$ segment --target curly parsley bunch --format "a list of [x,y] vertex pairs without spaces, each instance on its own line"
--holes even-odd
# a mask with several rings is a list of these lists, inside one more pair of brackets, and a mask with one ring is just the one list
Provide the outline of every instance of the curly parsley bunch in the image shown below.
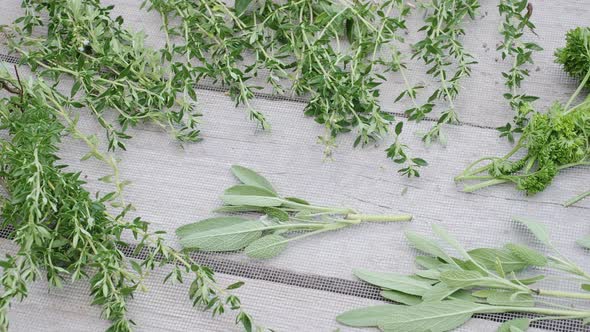
[[[567,33],[565,47],[556,51],[556,62],[561,63],[567,73],[574,77],[582,79],[581,83],[566,104],[556,102],[547,113],[533,113],[518,142],[510,152],[502,157],[484,157],[469,165],[465,171],[455,179],[459,181],[470,180],[480,180],[481,182],[465,187],[464,191],[470,192],[490,186],[508,182],[514,183],[518,189],[524,191],[528,194],[534,194],[544,190],[561,170],[572,167],[584,165],[590,165],[590,96],[578,105],[571,107],[572,102],[576,99],[584,87],[589,87],[590,69],[590,28],[576,28]],[[565,205],[570,205],[590,195],[590,190],[568,201]],[[516,160],[509,159],[522,150],[526,151],[524,156]],[[474,167],[485,160],[490,162],[486,165],[478,168]]]

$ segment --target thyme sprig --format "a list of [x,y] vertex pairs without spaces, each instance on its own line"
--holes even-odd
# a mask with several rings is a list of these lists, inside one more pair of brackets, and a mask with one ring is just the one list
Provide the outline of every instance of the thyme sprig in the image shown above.
[[[338,134],[354,131],[357,136],[353,145],[365,146],[380,140],[389,133],[395,117],[381,109],[378,87],[387,79],[379,71],[392,70],[394,60],[385,56],[387,47],[402,40],[399,31],[405,29],[405,18],[411,9],[401,0],[389,0],[379,4],[366,2],[342,2],[301,0],[278,3],[271,1],[256,2],[242,1],[233,8],[218,0],[195,2],[187,0],[164,1],[160,0],[147,0],[143,3],[148,9],[155,10],[161,15],[168,46],[165,56],[185,56],[187,63],[194,58],[199,64],[188,66],[197,82],[206,76],[227,86],[229,95],[239,104],[246,105],[252,118],[258,119],[264,127],[269,127],[263,116],[250,105],[254,89],[261,88],[247,83],[257,76],[267,75],[267,83],[279,93],[292,93],[310,98],[303,112],[326,127],[326,134],[318,139],[326,145],[325,153],[329,157]],[[401,172],[410,175],[417,174],[418,164],[411,166],[415,172]],[[391,157],[399,161],[400,154]]]
[[[445,108],[440,115],[436,124],[421,138],[428,144],[435,141],[445,142],[446,140],[441,130],[445,124],[456,123],[460,120],[454,103],[461,88],[460,81],[471,74],[471,66],[477,63],[472,55],[465,50],[461,38],[465,33],[463,26],[466,17],[473,19],[479,6],[479,0],[433,0],[419,3],[420,7],[426,11],[425,25],[421,27],[419,31],[425,31],[425,37],[413,45],[413,57],[421,58],[426,65],[431,67],[426,72],[437,80],[440,84],[430,96],[425,104],[406,110],[407,115],[412,119],[419,120],[432,111],[436,101],[446,102]],[[411,91],[406,92],[410,96],[415,95],[415,88]]]
[[505,80],[505,84],[509,91],[503,95],[508,101],[511,108],[515,113],[513,121],[503,126],[498,128],[501,137],[507,137],[510,142],[514,142],[514,135],[522,132],[528,121],[529,115],[533,112],[532,103],[539,98],[519,91],[522,81],[531,74],[525,66],[534,63],[533,58],[533,53],[544,50],[539,45],[533,42],[523,42],[522,38],[527,30],[534,32],[535,26],[531,20],[533,9],[532,4],[525,0],[502,0],[498,6],[499,12],[504,18],[500,31],[504,39],[497,48],[501,53],[502,60],[512,59],[512,67],[506,72],[501,73]]
[[[126,132],[127,127],[146,122],[153,123],[171,133],[177,139],[184,142],[199,140],[199,132],[196,127],[200,115],[195,108],[196,96],[190,76],[170,59],[163,65],[159,52],[145,45],[145,36],[140,33],[132,33],[122,27],[123,18],[111,18],[113,6],[102,6],[98,0],[73,0],[61,1],[49,0],[39,1],[23,0],[22,5],[26,13],[3,31],[8,40],[8,48],[19,55],[21,63],[27,65],[40,76],[57,83],[66,77],[74,80],[71,90],[71,96],[84,95],[77,100],[78,105],[87,107],[96,117],[107,133],[109,149],[125,148],[124,140],[131,138]],[[104,112],[114,112],[118,118],[118,125],[108,122]],[[46,27],[47,32],[37,33]],[[47,15],[47,22],[40,18]]]
[[[225,288],[217,284],[211,270],[194,262],[190,256],[167,245],[162,237],[163,232],[149,230],[149,223],[138,217],[128,221],[126,214],[134,208],[129,204],[122,206],[118,214],[111,213],[105,205],[118,199],[120,204],[125,204],[121,197],[122,183],[116,184],[113,192],[95,197],[85,188],[80,172],[68,172],[57,156],[61,139],[69,133],[89,144],[91,150],[88,156],[107,162],[116,170],[115,160],[97,149],[94,136],[84,134],[77,129],[72,110],[77,108],[75,99],[62,95],[42,79],[31,79],[24,81],[13,77],[2,67],[0,78],[4,89],[15,95],[0,99],[0,127],[8,131],[9,136],[1,140],[0,164],[2,185],[8,194],[2,201],[2,227],[13,226],[11,237],[19,247],[17,252],[0,261],[3,270],[0,279],[3,290],[0,296],[0,328],[5,331],[9,326],[8,311],[12,300],[21,300],[28,295],[28,285],[45,276],[51,287],[61,287],[65,281],[89,280],[93,304],[102,306],[102,316],[113,322],[108,331],[130,331],[135,323],[127,315],[127,301],[137,291],[145,291],[144,278],[154,269],[165,264],[173,264],[172,270],[163,281],[181,282],[188,277],[192,278],[189,296],[195,306],[210,309],[214,315],[221,314],[229,308],[237,311],[237,321],[250,331],[253,327],[252,317],[241,308],[239,299],[229,291],[242,285],[238,282]],[[145,258],[129,259],[121,250],[132,245],[124,240],[127,233],[135,238],[135,255],[147,248]]]

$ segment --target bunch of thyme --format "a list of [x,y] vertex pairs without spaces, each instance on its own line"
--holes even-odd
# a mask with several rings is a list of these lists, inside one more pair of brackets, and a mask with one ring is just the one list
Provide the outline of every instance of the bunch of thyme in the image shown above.
[[[326,145],[325,153],[329,156],[339,133],[354,131],[357,135],[354,145],[366,145],[379,140],[388,134],[394,121],[393,116],[383,111],[379,101],[379,86],[386,78],[378,73],[379,69],[392,70],[394,59],[385,59],[383,48],[401,40],[399,31],[405,29],[405,20],[410,8],[401,0],[390,0],[379,4],[359,2],[336,3],[326,0],[314,1],[308,0],[290,1],[284,4],[271,1],[256,2],[242,1],[232,8],[217,0],[207,0],[196,3],[188,0],[163,1],[159,0],[146,0],[143,4],[160,13],[167,38],[170,52],[179,55],[185,55],[188,61],[195,58],[199,64],[192,67],[197,81],[205,76],[220,81],[228,87],[231,98],[249,107],[251,116],[267,127],[263,117],[250,106],[249,101],[253,96],[252,90],[259,87],[246,85],[247,81],[265,71],[268,77],[267,82],[280,94],[289,89],[297,95],[308,96],[309,100],[304,112],[326,127],[326,134],[318,139]],[[422,164],[412,162],[414,158],[402,157],[408,155],[405,145],[395,144],[387,151],[390,158],[407,165],[401,172],[408,175],[419,174],[417,170]]]
[[[108,331],[130,331],[134,322],[127,317],[127,301],[137,291],[146,290],[143,281],[150,271],[165,264],[173,264],[173,269],[164,281],[181,282],[191,274],[193,279],[188,294],[194,305],[210,309],[214,315],[223,313],[228,307],[238,312],[237,321],[250,331],[253,327],[252,318],[242,310],[239,299],[228,291],[242,285],[238,283],[223,288],[216,283],[211,270],[196,263],[189,256],[166,245],[160,231],[150,231],[149,223],[139,218],[127,221],[126,214],[132,209],[131,205],[122,206],[118,214],[111,214],[106,204],[120,197],[122,186],[118,184],[114,192],[96,198],[85,188],[80,172],[68,172],[60,162],[57,155],[61,138],[69,133],[91,145],[89,155],[103,161],[115,159],[101,153],[94,144],[95,137],[78,131],[72,110],[77,108],[76,99],[62,95],[42,79],[30,79],[25,81],[11,76],[3,67],[0,71],[0,86],[11,95],[0,99],[0,127],[8,131],[9,136],[0,140],[0,173],[3,188],[7,193],[2,202],[3,227],[12,226],[11,237],[19,247],[16,254],[8,255],[0,263],[3,269],[0,280],[3,290],[0,296],[0,328],[5,331],[9,326],[8,311],[12,300],[21,300],[28,295],[28,285],[45,275],[51,287],[61,287],[64,281],[88,279],[93,303],[102,307],[102,316],[113,322]],[[132,245],[123,239],[129,233],[137,240],[134,253],[145,252],[145,258],[129,259],[122,250]]]
[[[111,18],[113,6],[103,6],[97,0],[45,0],[41,1],[23,0],[24,15],[15,20],[14,24],[3,29],[10,50],[19,55],[21,64],[26,64],[38,75],[57,83],[67,77],[74,81],[70,92],[71,96],[82,95],[78,100],[79,105],[87,107],[97,118],[106,131],[109,142],[109,149],[125,148],[124,140],[130,138],[125,132],[127,127],[143,122],[153,123],[167,130],[179,141],[197,141],[199,132],[196,128],[199,115],[195,108],[196,97],[191,76],[167,56],[163,59],[169,62],[163,64],[159,52],[145,45],[145,36],[140,33],[132,33],[122,27],[123,18]],[[103,114],[108,111],[117,113],[119,126],[110,123]],[[40,18],[46,15],[48,20]]]
[[[465,50],[460,38],[465,34],[462,24],[467,16],[473,19],[479,6],[479,0],[434,0],[418,4],[428,13],[425,19],[425,25],[421,27],[419,31],[425,31],[425,38],[414,44],[413,57],[420,57],[429,68],[426,73],[435,78],[441,85],[431,94],[426,103],[410,108],[406,112],[410,119],[420,120],[433,110],[436,101],[444,101],[449,104],[439,117],[436,124],[421,138],[428,144],[439,139],[443,143],[445,139],[441,131],[443,125],[458,122],[458,115],[454,102],[460,91],[460,83],[463,78],[469,76],[471,72],[471,65],[476,63],[473,56]],[[415,96],[416,89],[408,89],[406,93],[411,97]]]
[[508,101],[511,108],[515,113],[513,122],[498,128],[501,137],[507,137],[512,143],[514,140],[514,134],[522,133],[528,121],[528,117],[533,110],[531,103],[540,98],[524,93],[519,93],[518,89],[521,87],[521,83],[525,78],[529,76],[529,70],[523,67],[527,64],[533,64],[533,52],[543,50],[540,46],[533,42],[524,42],[521,40],[527,29],[534,33],[535,26],[530,20],[533,10],[533,5],[526,0],[502,0],[498,7],[500,14],[504,17],[504,21],[501,26],[500,30],[503,40],[496,49],[501,51],[502,60],[508,58],[513,60],[512,67],[506,72],[501,73],[505,80],[505,84],[509,91],[503,95]]

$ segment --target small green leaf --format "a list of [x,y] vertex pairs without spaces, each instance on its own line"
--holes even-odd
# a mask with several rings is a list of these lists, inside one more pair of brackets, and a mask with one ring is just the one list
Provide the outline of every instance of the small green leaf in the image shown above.
[[275,197],[257,196],[235,195],[225,195],[224,193],[221,197],[225,204],[242,206],[247,205],[261,207],[274,207],[282,205],[283,201],[282,199]]
[[393,305],[390,304],[386,305],[380,305],[350,310],[335,317],[337,321],[348,326],[357,327],[373,327],[379,325],[379,323],[397,311],[399,305]]
[[449,301],[431,302],[427,302],[412,306],[397,306],[395,310],[386,318],[379,323],[379,327],[384,331],[389,332],[412,331],[413,332],[436,332],[449,331],[463,325],[475,313],[483,307],[468,301],[456,300],[447,300]]
[[263,211],[269,218],[279,220],[277,221],[284,222],[289,221],[289,214],[286,212],[280,209],[272,207],[267,207],[263,208]]
[[267,189],[255,186],[249,185],[236,185],[229,188],[224,191],[224,195],[248,196],[254,196],[273,197],[277,197],[276,193],[272,192]]
[[494,270],[496,267],[496,258],[500,261],[504,272],[508,273],[522,270],[530,265],[525,261],[506,249],[486,248],[479,248],[468,251],[468,253],[478,264],[482,265],[489,270]]
[[492,305],[505,306],[530,307],[534,307],[535,303],[532,295],[523,293],[519,293],[508,291],[497,290],[493,290],[488,294],[487,298],[487,302]]
[[429,289],[430,289],[433,282],[429,281],[421,280],[404,275],[393,273],[372,272],[364,269],[356,269],[352,272],[360,279],[369,283],[386,289],[393,290],[408,294],[421,296]]
[[498,332],[518,332],[525,331],[529,328],[531,320],[528,318],[515,318],[517,319],[513,319],[506,321],[500,325],[497,331]]
[[542,267],[547,265],[548,261],[546,257],[534,250],[525,246],[517,244],[508,244],[504,246],[513,254],[521,259],[528,264],[532,266]]
[[576,241],[576,243],[584,248],[589,249],[590,249],[590,237],[586,236],[588,237],[585,237]]
[[248,7],[250,4],[252,0],[236,0],[235,3],[235,11],[238,16],[242,14]]
[[517,222],[521,223],[527,227],[531,233],[533,233],[538,240],[544,244],[550,247],[551,245],[550,240],[549,233],[547,230],[545,225],[529,220],[527,220],[519,218],[520,219],[513,219]]
[[289,240],[284,237],[280,235],[275,234],[271,234],[262,237],[254,241],[248,245],[245,249],[245,254],[251,258],[260,259],[269,259],[274,257],[281,253],[285,249],[287,245]]
[[406,231],[405,235],[409,242],[417,249],[425,253],[430,254],[443,260],[449,263],[453,261],[444,251],[441,247],[436,244],[434,240],[424,237],[416,233],[410,231]]
[[400,292],[391,290],[385,290],[380,292],[380,295],[385,298],[392,301],[403,304],[408,305],[414,305],[418,304],[422,302],[422,298],[421,297]]
[[230,251],[242,249],[261,236],[264,225],[258,220],[252,220],[236,217],[220,217],[214,218],[206,219],[196,223],[185,225],[175,230],[181,244],[184,248],[197,249],[207,251]]
[[[254,171],[245,167],[237,165],[233,165],[231,168],[232,173],[244,184],[247,185],[254,186],[266,189],[272,192],[276,193],[271,183],[266,179]],[[242,5],[246,2],[246,8],[251,0],[243,0]],[[236,7],[238,3],[236,0]]]

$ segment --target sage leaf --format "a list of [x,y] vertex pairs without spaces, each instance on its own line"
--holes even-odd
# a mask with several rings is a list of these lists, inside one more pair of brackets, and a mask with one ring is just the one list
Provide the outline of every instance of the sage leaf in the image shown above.
[[428,256],[417,256],[415,260],[417,264],[421,266],[426,269],[435,269],[444,264],[446,264],[437,258],[436,258]]
[[460,289],[460,287],[451,287],[444,282],[440,282],[428,290],[423,294],[422,298],[424,302],[438,302],[443,300]]
[[536,251],[528,247],[522,245],[516,244],[506,244],[505,247],[513,254],[521,259],[529,265],[539,267],[546,266],[548,262],[547,258],[543,255]]
[[288,243],[288,239],[280,235],[274,234],[269,234],[258,239],[250,243],[245,249],[245,254],[251,258],[260,259],[269,259],[274,257],[281,253],[286,247]]
[[459,300],[447,300],[449,301],[431,302],[427,302],[412,306],[399,306],[385,319],[378,325],[384,332],[397,332],[401,331],[408,332],[442,332],[454,329],[462,325],[468,320],[480,309],[479,305],[470,302]]
[[508,273],[522,270],[530,265],[525,261],[507,249],[485,248],[479,248],[468,251],[468,254],[479,264],[490,270],[496,269],[496,259],[500,260],[504,272]]
[[418,234],[410,231],[406,231],[405,235],[409,242],[417,249],[425,253],[432,255],[450,263],[452,260],[444,251],[441,247],[436,244],[432,239],[429,239]]
[[[231,166],[231,171],[244,185],[255,186],[261,188],[266,189],[276,194],[276,192],[271,183],[265,178],[254,171],[248,168],[242,166],[236,165]],[[240,1],[241,5],[245,5],[244,9],[247,7],[251,0],[245,0],[241,1],[240,0],[236,1],[236,7]]]
[[513,219],[517,222],[521,223],[526,226],[529,230],[539,241],[548,246],[551,247],[549,233],[547,230],[545,225],[529,220],[519,218],[517,219]]
[[433,230],[438,236],[449,244],[456,250],[466,259],[471,259],[470,255],[467,252],[455,238],[443,228],[441,226],[434,224],[436,225],[432,225]]
[[500,325],[497,331],[498,332],[521,332],[525,331],[529,328],[531,321],[529,318],[515,318],[517,319],[513,319],[506,321]]
[[226,205],[228,206],[223,206],[212,211],[216,212],[227,213],[248,212],[264,212],[264,208],[256,206],[240,205]]
[[492,305],[505,306],[531,307],[535,305],[534,299],[532,295],[524,293],[519,293],[508,291],[496,290],[492,290],[488,295],[486,299],[488,303]]
[[433,282],[421,280],[412,277],[394,273],[374,272],[362,269],[356,269],[352,272],[360,279],[369,283],[386,289],[393,290],[408,294],[421,296],[429,289],[430,289]]
[[382,321],[394,313],[400,306],[398,305],[386,304],[388,305],[380,305],[350,310],[341,314],[336,317],[337,321],[343,324],[354,327],[371,327],[378,326],[381,321]]
[[415,273],[417,276],[428,279],[437,280],[440,278],[440,271],[435,269],[431,269],[429,270],[420,270]]
[[576,241],[576,243],[586,249],[590,249],[590,237],[588,236],[586,237],[585,237]]
[[267,189],[255,186],[250,185],[246,185],[236,185],[229,188],[224,191],[224,195],[250,196],[277,197],[277,194]]
[[465,288],[478,286],[481,287],[510,288],[510,282],[499,279],[492,278],[483,276],[481,273],[474,271],[452,270],[442,272],[440,280],[446,284],[451,287],[456,287]]
[[266,214],[269,218],[278,220],[280,222],[284,222],[289,221],[289,214],[283,210],[272,207],[264,207],[266,208],[262,208],[262,212]]
[[285,197],[285,201],[286,200],[299,204],[305,205],[309,205],[311,204],[307,201],[303,199],[295,197]]
[[225,194],[221,196],[221,198],[225,204],[242,206],[247,205],[259,207],[276,207],[282,205],[283,201],[279,198],[275,197],[259,196],[235,195],[229,195]]
[[230,251],[242,249],[261,236],[264,225],[258,220],[253,220],[237,217],[219,217],[206,219],[196,223],[185,225],[175,230],[181,244],[184,248],[197,249],[205,251]]
[[381,296],[389,300],[399,303],[407,305],[414,305],[418,304],[422,302],[422,298],[418,296],[406,294],[398,291],[390,290],[384,290],[380,292]]

